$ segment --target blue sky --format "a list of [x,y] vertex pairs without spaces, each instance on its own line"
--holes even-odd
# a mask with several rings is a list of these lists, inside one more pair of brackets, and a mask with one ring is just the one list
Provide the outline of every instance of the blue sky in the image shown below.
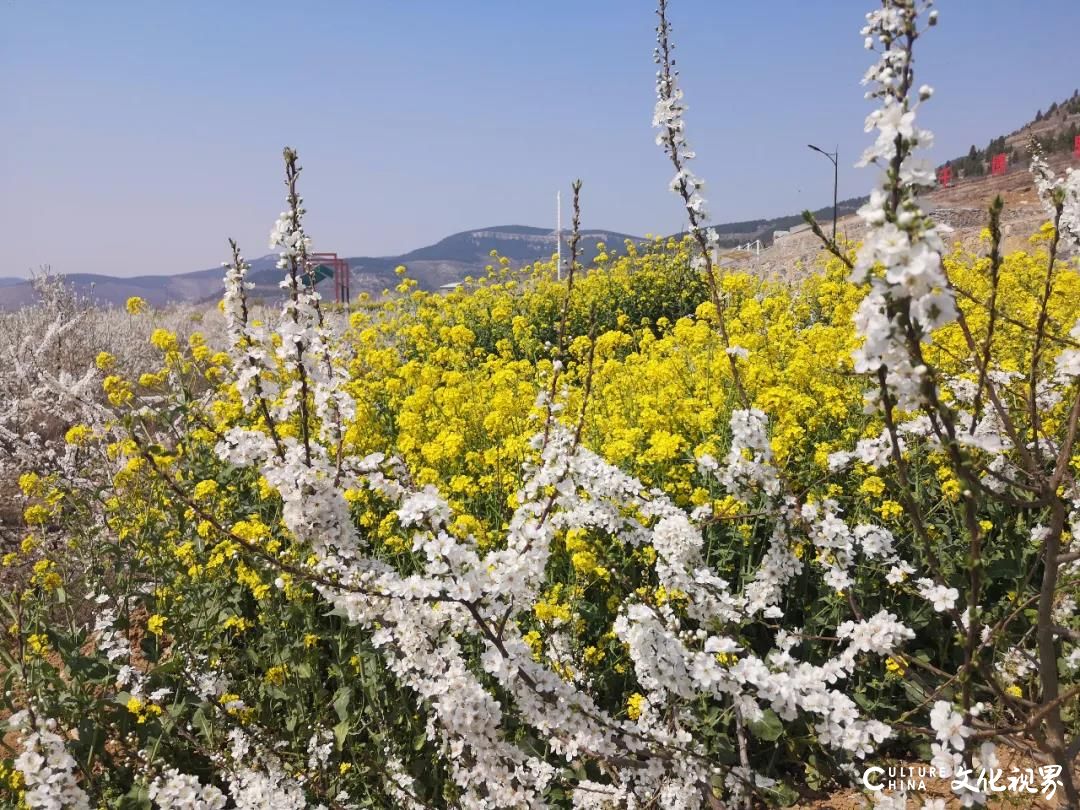
[[[639,234],[677,230],[682,220],[677,200],[665,190],[670,170],[652,137],[654,4],[649,0],[309,0],[303,3],[272,0],[153,2],[134,0],[0,0],[0,218],[6,236],[0,275],[23,275],[45,263],[58,272],[175,273],[214,266],[227,257],[226,237],[234,236],[250,257],[266,254],[269,229],[281,207],[280,150],[286,143],[300,150],[310,230],[317,248],[349,255],[387,255],[427,244],[455,231],[499,224],[553,225],[555,191],[582,177],[585,224]],[[869,108],[858,82],[870,60],[858,33],[869,0],[753,2],[670,0],[677,54],[689,107],[688,132],[716,221],[782,214],[825,204],[831,195],[831,165],[804,145],[839,146],[841,198],[866,193],[873,171],[851,168],[868,140],[861,127]],[[1073,0],[953,0],[939,4],[941,21],[917,53],[918,78],[938,91],[921,121],[938,135],[932,157],[945,160],[1016,126],[1080,85],[1080,4]]]

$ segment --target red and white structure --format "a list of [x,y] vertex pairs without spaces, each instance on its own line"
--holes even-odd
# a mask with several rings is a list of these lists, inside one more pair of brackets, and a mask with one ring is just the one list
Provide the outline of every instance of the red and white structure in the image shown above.
[[338,257],[337,253],[325,252],[308,254],[305,270],[306,275],[312,279],[312,283],[316,284],[325,278],[332,277],[334,289],[334,302],[347,305],[351,300],[350,281],[350,268],[346,260]]

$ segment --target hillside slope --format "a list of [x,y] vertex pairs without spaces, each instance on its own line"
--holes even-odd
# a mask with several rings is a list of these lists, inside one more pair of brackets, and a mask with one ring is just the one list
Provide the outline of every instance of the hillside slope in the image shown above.
[[1035,140],[1045,155],[1067,157],[1074,149],[1075,139],[1080,133],[1080,89],[1065,101],[1052,103],[1045,114],[1041,109],[1036,113],[1034,118],[1010,133],[996,136],[982,149],[972,145],[967,155],[961,156],[944,163],[952,168],[957,179],[969,179],[989,174],[991,159],[998,154],[1006,154],[1010,168],[1025,168],[1029,161],[1030,143]]
[[[396,284],[395,267],[406,265],[410,277],[418,280],[423,289],[433,289],[471,277],[481,276],[492,263],[492,251],[509,259],[513,267],[548,259],[557,252],[556,236],[552,230],[510,224],[453,234],[434,244],[395,256],[383,257],[346,257],[351,269],[351,289],[354,296],[361,291],[376,295]],[[600,244],[622,251],[625,240],[637,242],[643,238],[613,231],[595,229],[582,231],[579,249],[583,261],[591,262],[600,251]],[[275,268],[251,273],[251,281],[255,284],[254,295],[273,296],[277,294],[280,274]],[[564,255],[568,252],[564,236]]]
[[[400,255],[383,257],[346,257],[352,271],[352,292],[377,294],[396,283],[394,269],[403,263],[426,290],[473,276],[483,275],[494,251],[508,258],[515,267],[551,257],[557,250],[556,237],[552,230],[515,225],[485,228],[453,234],[435,243]],[[123,278],[104,275],[75,273],[64,275],[79,293],[107,305],[120,305],[132,296],[140,296],[156,307],[171,303],[217,300],[222,292],[223,269],[215,268],[174,275],[143,275]],[[249,278],[255,286],[252,295],[271,299],[280,295],[280,272],[276,268],[277,255],[269,254],[252,261]],[[608,230],[583,230],[579,248],[583,261],[591,262],[599,252],[599,243],[622,251],[625,240],[641,241],[641,237]],[[5,279],[0,285],[0,309],[15,309],[36,299],[31,281],[20,279]]]

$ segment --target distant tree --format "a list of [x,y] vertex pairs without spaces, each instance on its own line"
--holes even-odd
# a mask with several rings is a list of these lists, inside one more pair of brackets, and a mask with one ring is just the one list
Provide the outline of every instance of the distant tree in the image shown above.
[[974,145],[972,145],[966,157],[957,161],[956,166],[958,173],[964,177],[975,177],[985,175],[984,160],[984,154]]
[[1035,122],[1039,122],[1043,120],[1043,113],[1041,109],[1037,112],[1037,113],[1035,117]]

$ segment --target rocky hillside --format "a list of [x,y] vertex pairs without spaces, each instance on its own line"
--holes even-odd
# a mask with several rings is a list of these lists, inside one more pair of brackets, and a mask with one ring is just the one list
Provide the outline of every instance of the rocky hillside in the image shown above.
[[963,180],[988,175],[993,156],[1002,153],[1007,154],[1010,170],[1026,168],[1029,158],[1030,145],[1033,139],[1047,156],[1068,156],[1074,149],[1075,138],[1080,134],[1080,89],[1065,101],[1052,103],[1045,112],[1039,110],[1032,120],[1007,135],[1000,135],[994,138],[982,149],[972,145],[967,155],[955,158],[945,163],[953,168],[955,177]]
[[[1024,167],[1015,167],[1003,176],[979,176],[958,181],[948,187],[931,190],[921,198],[923,206],[939,224],[945,226],[947,242],[975,250],[984,249],[979,237],[988,220],[987,210],[994,197],[1001,196],[1005,205],[1002,217],[1003,248],[1007,251],[1029,248],[1028,238],[1047,220],[1047,214],[1037,195],[1031,175]],[[758,255],[744,251],[729,251],[720,259],[723,266],[751,269],[762,275],[790,280],[811,272],[822,253],[820,240],[808,229],[803,229],[779,240]],[[859,217],[851,215],[839,219],[838,230],[841,239],[856,242],[862,239],[865,226]],[[1048,155],[1048,164],[1059,176],[1071,167],[1080,172],[1080,161],[1069,152]]]

